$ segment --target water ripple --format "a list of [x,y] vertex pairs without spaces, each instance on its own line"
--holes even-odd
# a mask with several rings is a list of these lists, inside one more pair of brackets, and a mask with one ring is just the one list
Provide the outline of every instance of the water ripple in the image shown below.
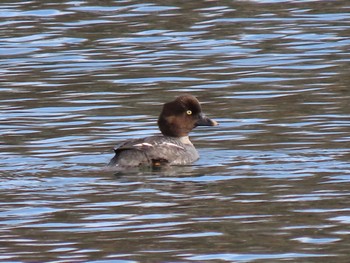
[[[329,3],[322,1],[265,0],[237,1],[228,3],[196,2],[170,3],[129,1],[103,2],[70,1],[63,3],[33,1],[3,2],[1,11],[0,54],[0,161],[1,203],[0,236],[3,241],[0,258],[5,261],[46,262],[116,262],[235,261],[239,262],[268,261],[322,261],[347,262],[349,213],[349,106],[348,79],[349,45],[349,4],[346,0]],[[163,103],[184,92],[196,95],[201,100],[204,113],[221,123],[218,127],[196,128],[190,136],[202,158],[193,165],[156,170],[138,169],[116,174],[103,168],[113,154],[113,146],[123,140],[156,134],[158,130],[156,122]]]

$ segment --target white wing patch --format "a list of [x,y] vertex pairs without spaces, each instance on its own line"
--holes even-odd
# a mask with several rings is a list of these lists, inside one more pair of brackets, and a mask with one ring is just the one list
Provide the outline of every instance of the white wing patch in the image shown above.
[[184,150],[184,148],[183,147],[173,143],[168,142],[164,142],[161,144],[165,145],[179,148]]
[[[176,148],[184,150],[185,148],[181,146],[174,143],[168,142],[163,142],[159,144],[158,145],[166,147],[176,147]],[[149,143],[143,142],[145,143],[142,143],[134,144],[133,147],[153,147],[157,146]]]
[[141,143],[133,145],[135,147],[144,147],[144,146],[148,147],[152,147],[153,145],[149,143]]

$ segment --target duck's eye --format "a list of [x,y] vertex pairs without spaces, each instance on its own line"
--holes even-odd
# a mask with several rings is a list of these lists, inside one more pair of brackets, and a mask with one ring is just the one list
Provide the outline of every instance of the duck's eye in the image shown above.
[[192,111],[190,110],[188,110],[186,111],[187,115],[192,115]]

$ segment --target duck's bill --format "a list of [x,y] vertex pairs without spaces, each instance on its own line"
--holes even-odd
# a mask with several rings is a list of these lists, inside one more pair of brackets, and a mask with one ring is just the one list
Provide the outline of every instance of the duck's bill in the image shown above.
[[201,115],[197,122],[196,121],[196,126],[215,126],[219,124],[216,121],[206,117],[205,115]]

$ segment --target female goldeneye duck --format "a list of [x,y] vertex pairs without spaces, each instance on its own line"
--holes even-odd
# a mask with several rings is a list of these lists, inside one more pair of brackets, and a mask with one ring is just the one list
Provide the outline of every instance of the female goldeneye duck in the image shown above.
[[198,126],[216,126],[217,122],[208,118],[203,114],[198,100],[193,95],[183,95],[178,97],[173,101],[164,104],[163,108],[158,120],[158,125],[162,135],[130,140],[120,144],[114,149],[115,155],[107,165],[111,167],[125,167],[148,166],[156,167],[164,165],[186,165],[198,160],[199,156],[197,151],[189,139],[188,135],[192,129]]

